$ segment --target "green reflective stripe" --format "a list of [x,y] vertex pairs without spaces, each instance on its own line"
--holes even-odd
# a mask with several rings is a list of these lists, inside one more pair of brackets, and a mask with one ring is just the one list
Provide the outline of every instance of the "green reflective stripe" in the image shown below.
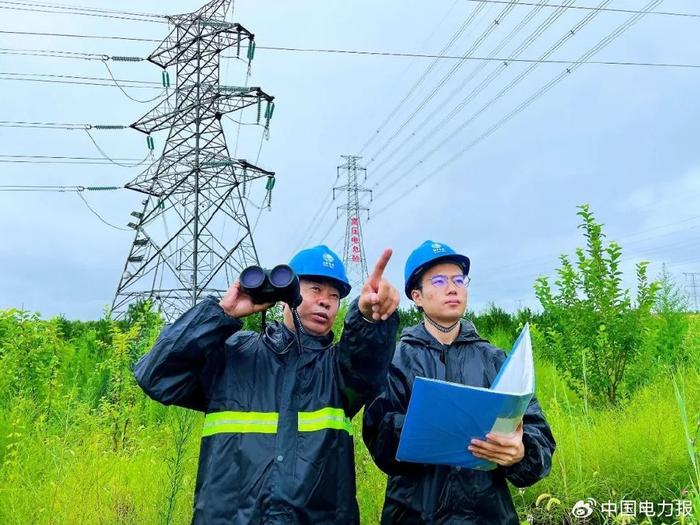
[[278,413],[270,412],[244,412],[226,411],[206,414],[202,434],[203,437],[221,433],[260,433],[273,434],[277,432],[277,428],[279,416]]
[[344,409],[328,407],[312,412],[300,412],[298,415],[298,430],[301,432],[306,432],[330,429],[344,430],[351,434],[352,428],[351,421],[345,414]]

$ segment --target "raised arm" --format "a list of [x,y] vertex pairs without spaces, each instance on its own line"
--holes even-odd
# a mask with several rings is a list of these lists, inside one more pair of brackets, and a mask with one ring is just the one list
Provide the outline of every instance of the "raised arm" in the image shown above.
[[384,381],[393,355],[398,327],[398,316],[395,312],[399,302],[398,291],[383,278],[383,272],[391,256],[391,250],[385,250],[362,289],[360,296],[351,306],[346,317],[343,334],[337,348],[338,364],[347,414],[351,417],[355,415],[365,403],[372,399]]
[[171,404],[202,411],[206,410],[206,391],[208,380],[216,369],[223,364],[224,355],[223,349],[226,339],[242,328],[241,317],[266,309],[270,304],[254,305],[248,296],[240,292],[240,286],[237,282],[232,285],[223,299],[219,301],[213,297],[208,297],[185,313],[173,323],[164,328],[152,349],[137,362],[134,372],[137,382],[148,396],[155,400],[167,405]]

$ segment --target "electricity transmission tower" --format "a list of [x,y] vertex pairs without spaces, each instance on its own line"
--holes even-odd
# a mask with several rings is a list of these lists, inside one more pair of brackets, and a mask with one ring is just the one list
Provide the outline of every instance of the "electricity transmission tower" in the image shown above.
[[700,287],[700,273],[695,272],[691,273],[684,273],[686,280],[686,289],[690,298],[692,298],[692,303],[694,306],[694,311],[696,312],[700,311],[699,308],[699,296],[698,290]]
[[250,63],[255,51],[254,35],[239,24],[225,21],[232,0],[211,0],[196,12],[168,17],[173,30],[147,59],[165,70],[174,65],[177,73],[176,87],[173,93],[130,127],[149,135],[155,131],[170,130],[161,157],[126,186],[144,194],[141,210],[132,212],[133,219],[128,226],[136,231],[113,302],[115,316],[122,316],[130,303],[140,299],[152,299],[170,322],[207,295],[223,293],[246,265],[259,262],[244,201],[255,179],[267,178],[268,196],[274,185],[274,173],[230,157],[221,122],[225,114],[257,105],[258,122],[265,107],[266,128],[274,110],[273,98],[257,87],[224,86],[219,84],[220,53],[227,51],[240,56],[242,47]]
[[371,202],[372,191],[361,186],[358,181],[361,175],[366,181],[366,169],[358,164],[361,157],[342,155],[341,157],[346,163],[337,167],[337,178],[341,178],[341,173],[345,173],[346,184],[333,188],[333,201],[336,197],[336,191],[346,192],[347,198],[346,204],[337,207],[337,217],[339,218],[342,210],[346,215],[346,229],[343,254],[343,259],[350,282],[353,288],[363,283],[368,274],[365,256],[360,215],[362,211],[367,211],[367,220],[369,220],[369,208],[360,206],[359,199],[359,194],[363,192],[369,193]]

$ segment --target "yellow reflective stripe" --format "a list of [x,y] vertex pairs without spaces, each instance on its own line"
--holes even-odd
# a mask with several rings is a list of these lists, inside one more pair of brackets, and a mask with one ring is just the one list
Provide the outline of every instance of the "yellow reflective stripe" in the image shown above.
[[207,414],[205,418],[202,434],[203,437],[221,433],[260,433],[273,434],[277,432],[278,421],[279,417],[278,413],[272,412],[245,412],[225,411]]
[[[206,414],[202,433],[203,437],[224,433],[258,433],[273,434],[277,432],[279,414],[275,412],[247,412],[226,411]],[[312,412],[298,412],[298,432],[309,432],[330,429],[344,430],[351,434],[352,428],[351,420],[345,415],[344,409],[328,407]]]
[[344,430],[351,434],[352,428],[351,421],[345,414],[344,410],[340,408],[327,407],[313,412],[300,412],[298,415],[298,431],[303,432],[317,431],[327,429],[331,429]]

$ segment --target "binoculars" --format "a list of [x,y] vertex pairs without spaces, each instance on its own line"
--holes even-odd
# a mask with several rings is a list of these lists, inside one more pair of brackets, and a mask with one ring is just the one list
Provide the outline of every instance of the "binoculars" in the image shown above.
[[241,289],[252,298],[253,303],[257,304],[272,303],[280,301],[286,303],[292,308],[296,308],[302,301],[298,276],[290,266],[282,264],[268,270],[256,265],[245,268],[240,276]]

